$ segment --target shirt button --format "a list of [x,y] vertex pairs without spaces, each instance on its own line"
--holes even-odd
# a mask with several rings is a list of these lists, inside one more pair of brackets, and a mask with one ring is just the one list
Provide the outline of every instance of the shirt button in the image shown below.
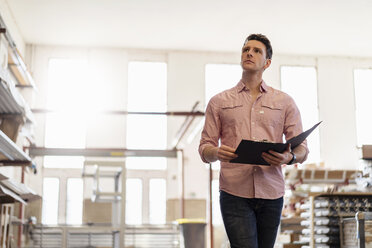
[[254,123],[256,122],[252,122],[252,125],[256,124]]
[[256,171],[256,168],[253,170]]

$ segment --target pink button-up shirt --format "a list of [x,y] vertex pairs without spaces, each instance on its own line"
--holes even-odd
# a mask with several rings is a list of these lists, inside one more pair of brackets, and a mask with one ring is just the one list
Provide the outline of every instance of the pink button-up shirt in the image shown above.
[[[249,90],[241,80],[236,86],[228,90],[222,92],[213,97],[208,104],[205,115],[205,124],[203,129],[199,148],[199,152],[203,161],[207,162],[203,156],[203,151],[207,146],[211,146],[217,147],[221,138],[221,144],[236,148],[242,139],[253,140],[266,140],[270,142],[283,142],[283,134],[287,140],[301,133],[302,131],[302,125],[300,113],[295,103],[291,97],[285,93],[268,86],[262,81],[260,89],[260,93],[254,102]],[[231,194],[242,197],[251,198],[276,199],[284,195],[284,182],[281,166],[263,166],[225,162],[221,162],[220,179],[220,189]],[[301,145],[307,149],[306,140]]]

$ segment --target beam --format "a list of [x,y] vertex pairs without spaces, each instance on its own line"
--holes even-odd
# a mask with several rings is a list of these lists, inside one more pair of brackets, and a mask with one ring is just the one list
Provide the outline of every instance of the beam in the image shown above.
[[32,165],[32,162],[31,161],[15,160],[0,160],[0,166],[28,166]]
[[[132,111],[108,110],[106,111],[98,111],[99,114],[123,115],[156,115],[177,116],[204,116],[204,112],[198,111],[193,112],[181,111],[177,111],[157,112],[144,112]],[[48,109],[31,109],[31,111],[35,114],[57,113],[60,111]]]
[[73,156],[96,157],[109,157],[113,158],[128,157],[160,157],[177,158],[177,150],[153,150],[131,149],[109,148],[88,148],[84,149],[76,148],[56,148],[34,147],[32,146],[27,148],[31,157],[40,156]]

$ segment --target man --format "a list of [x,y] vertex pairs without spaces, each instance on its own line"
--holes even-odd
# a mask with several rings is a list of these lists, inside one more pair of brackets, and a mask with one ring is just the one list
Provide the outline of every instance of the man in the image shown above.
[[221,211],[226,231],[232,248],[272,248],[274,245],[282,211],[284,190],[284,182],[281,165],[286,164],[301,163],[306,160],[308,152],[306,141],[292,150],[290,146],[282,153],[270,151],[261,154],[262,158],[270,164],[270,166],[230,163],[229,161],[237,157],[234,151],[242,139],[255,140],[266,140],[272,142],[283,142],[283,134],[287,140],[302,132],[302,124],[299,111],[293,99],[285,93],[267,86],[262,78],[263,72],[271,65],[272,49],[269,39],[261,34],[252,34],[245,40],[241,55],[242,78],[236,86],[213,97],[208,104],[205,115],[205,123],[199,147],[199,152],[203,161],[209,163],[217,160],[221,161],[220,180],[220,201]]

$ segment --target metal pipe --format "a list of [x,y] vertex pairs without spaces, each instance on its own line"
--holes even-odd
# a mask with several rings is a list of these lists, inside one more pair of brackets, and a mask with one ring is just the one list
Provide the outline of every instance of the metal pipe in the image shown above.
[[122,165],[121,182],[121,192],[120,211],[120,219],[119,244],[119,248],[125,248],[125,235],[126,225],[125,221],[126,217],[126,178],[126,168],[125,164]]
[[[147,112],[129,111],[111,110],[108,110],[104,111],[99,111],[94,113],[102,114],[123,115],[156,115],[177,116],[204,116],[204,112],[198,111],[193,112],[181,111],[177,111],[157,112]],[[62,111],[47,109],[31,109],[31,111],[35,114],[56,113]]]
[[180,212],[181,218],[185,218],[185,201],[184,190],[185,186],[184,181],[184,157],[183,150],[178,150],[177,155],[178,168],[179,188],[179,194],[180,208]]
[[[22,237],[23,229],[24,211],[24,206],[21,202],[20,204],[19,211],[19,219],[21,220],[21,224],[18,229],[18,247],[22,247]],[[21,183],[24,184],[25,182],[25,166],[22,166],[21,175]],[[25,152],[25,148],[23,148],[24,153]]]
[[[189,117],[188,115],[178,131],[174,140],[172,144],[173,147],[176,148],[183,137],[191,125],[193,121],[195,118],[195,116],[193,116],[189,115]],[[200,102],[196,102],[193,107],[190,113],[194,113],[196,108],[199,103]]]
[[213,176],[212,163],[209,163],[209,174],[208,193],[208,200],[209,214],[208,219],[209,217],[209,222],[210,240],[210,248],[213,248],[214,246],[214,241],[213,222],[213,217],[212,198],[212,184]]
[[181,162],[182,162],[181,166],[182,170],[182,196],[181,194],[182,199],[181,204],[182,202],[181,206],[182,210],[182,218],[185,218],[185,177],[184,160],[184,152],[182,149],[181,153],[182,151],[182,158]]
[[15,160],[11,161],[13,160],[0,160],[0,165],[5,166],[28,166],[32,165],[32,162],[30,161]]
[[[19,218],[21,221],[21,225],[19,225],[18,230],[18,247],[22,247],[22,238],[23,228],[24,210],[24,206],[21,202],[20,204],[19,211]],[[25,170],[24,166],[22,166],[21,177],[21,183],[24,184],[25,180]]]

